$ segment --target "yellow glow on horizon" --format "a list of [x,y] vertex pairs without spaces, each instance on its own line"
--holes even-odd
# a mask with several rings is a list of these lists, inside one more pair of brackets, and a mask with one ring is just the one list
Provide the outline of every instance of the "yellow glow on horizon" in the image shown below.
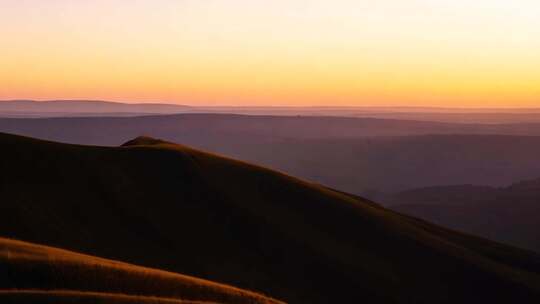
[[303,1],[217,0],[211,1],[141,0],[137,1],[1,0],[0,5],[0,99],[30,98],[37,99],[55,99],[76,98],[130,101],[156,101],[200,105],[316,105],[522,107],[540,106],[540,2],[531,0],[520,1],[484,0],[471,1],[459,0]]

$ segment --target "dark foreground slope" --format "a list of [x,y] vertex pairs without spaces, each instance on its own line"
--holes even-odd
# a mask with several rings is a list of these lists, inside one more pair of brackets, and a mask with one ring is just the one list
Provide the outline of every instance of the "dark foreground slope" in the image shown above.
[[49,247],[36,245],[29,243],[0,238],[0,303],[127,303],[141,303],[150,304],[167,303],[188,304],[202,303],[243,304],[270,304],[279,302],[248,291],[191,277],[95,257]]
[[260,292],[293,303],[537,303],[540,298],[540,258],[535,254],[451,231],[394,213],[357,197],[332,190],[259,167],[204,153],[185,147],[145,138],[130,141],[125,147],[112,148],[66,145],[1,134],[0,148],[0,235],[74,249],[87,253],[196,276]]
[[440,186],[414,189],[398,193],[391,199],[397,203],[392,209],[428,220],[443,226],[478,235],[517,246],[534,250],[540,253],[540,179],[524,181],[500,188],[468,185]]

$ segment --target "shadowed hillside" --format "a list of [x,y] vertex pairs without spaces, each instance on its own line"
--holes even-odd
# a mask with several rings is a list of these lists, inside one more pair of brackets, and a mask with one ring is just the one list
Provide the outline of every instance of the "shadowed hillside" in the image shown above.
[[534,250],[540,253],[540,179],[514,183],[507,187],[500,188],[468,185],[440,186],[409,190],[397,194],[392,199],[396,205],[392,207],[393,209],[422,218],[447,227],[482,236],[495,240]]
[[278,302],[260,295],[228,286],[168,272],[146,268],[44,246],[0,238],[0,302],[5,303],[93,303],[103,300],[107,303],[211,303],[236,304],[269,304]]
[[0,233],[8,237],[37,242],[203,278],[261,292],[292,303],[537,303],[540,298],[540,257],[533,253],[454,232],[392,212],[361,198],[297,179],[259,167],[149,138],[139,138],[117,148],[67,145],[8,135],[0,135],[0,165],[3,173],[0,177]]

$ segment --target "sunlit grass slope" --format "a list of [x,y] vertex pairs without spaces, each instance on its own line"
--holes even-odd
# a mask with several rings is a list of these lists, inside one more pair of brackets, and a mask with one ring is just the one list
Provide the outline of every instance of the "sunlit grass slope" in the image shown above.
[[292,303],[538,303],[540,296],[540,257],[533,253],[444,229],[428,223],[392,212],[359,197],[339,192],[260,167],[149,138],[138,138],[119,148],[67,145],[8,135],[0,135],[0,198],[0,234],[12,238],[26,240],[207,279],[259,292]]
[[93,303],[97,302],[114,303],[227,303],[235,304],[280,303],[257,294],[229,286],[178,274],[85,255],[59,249],[18,241],[0,238],[0,303]]

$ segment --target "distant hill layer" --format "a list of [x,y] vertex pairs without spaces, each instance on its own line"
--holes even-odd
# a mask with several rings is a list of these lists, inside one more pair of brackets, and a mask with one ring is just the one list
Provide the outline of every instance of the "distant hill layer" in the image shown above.
[[396,204],[393,209],[425,219],[447,227],[482,236],[495,240],[534,250],[540,253],[540,179],[514,183],[510,186],[498,188],[472,185],[439,186],[409,190],[395,195],[392,200]]
[[279,302],[254,293],[221,284],[159,270],[141,267],[116,261],[108,260],[59,249],[12,240],[0,238],[0,302],[5,303],[167,303],[187,304],[192,303],[251,304],[270,304]]
[[197,113],[223,113],[253,115],[306,116],[324,116],[361,117],[425,121],[459,123],[481,123],[485,124],[508,123],[540,123],[540,108],[448,108],[426,107],[376,107],[354,106],[345,107],[319,106],[298,107],[292,106],[187,106],[163,103],[126,103],[106,101],[86,100],[53,100],[45,101],[23,100],[0,100],[0,117],[49,117],[92,116],[132,116],[152,114]]
[[[525,136],[516,134],[540,134],[540,125],[498,125],[490,126],[464,125],[388,120],[326,117],[290,117],[194,114],[182,115],[118,118],[4,119],[0,119],[0,131],[69,143],[118,146],[125,140],[143,134],[189,145],[201,149],[274,168],[290,174],[348,192],[365,195],[377,200],[380,193],[389,193],[414,188],[439,185],[468,183],[481,185],[502,186],[516,181],[537,177],[540,170],[540,136]],[[499,135],[505,133],[515,135]]]
[[[540,136],[540,123],[504,124],[462,124],[422,121],[345,117],[317,116],[277,116],[193,113],[184,114],[144,116],[132,117],[68,117],[32,119],[16,118],[0,118],[0,128],[6,132],[17,133],[35,131],[45,127],[51,130],[49,134],[56,136],[66,136],[62,140],[70,142],[96,140],[100,140],[99,144],[116,145],[121,143],[122,136],[146,134],[152,135],[167,132],[193,132],[197,130],[203,135],[221,134],[227,136],[242,136],[246,138],[257,136],[264,136],[268,138],[295,139],[350,138],[382,136],[400,136],[446,134],[454,135],[458,134],[471,135],[511,135]],[[82,134],[69,137],[70,133],[53,132],[63,130],[66,126],[70,126]],[[98,137],[100,131],[113,130],[113,126],[116,132],[103,139]]]
[[392,212],[364,199],[304,181],[267,169],[150,138],[138,138],[121,147],[76,146],[42,141],[4,134],[0,136],[0,198],[0,230],[4,236],[55,246],[212,280],[260,292],[291,303],[509,303],[537,303],[540,298],[540,257],[534,253],[458,233]]

